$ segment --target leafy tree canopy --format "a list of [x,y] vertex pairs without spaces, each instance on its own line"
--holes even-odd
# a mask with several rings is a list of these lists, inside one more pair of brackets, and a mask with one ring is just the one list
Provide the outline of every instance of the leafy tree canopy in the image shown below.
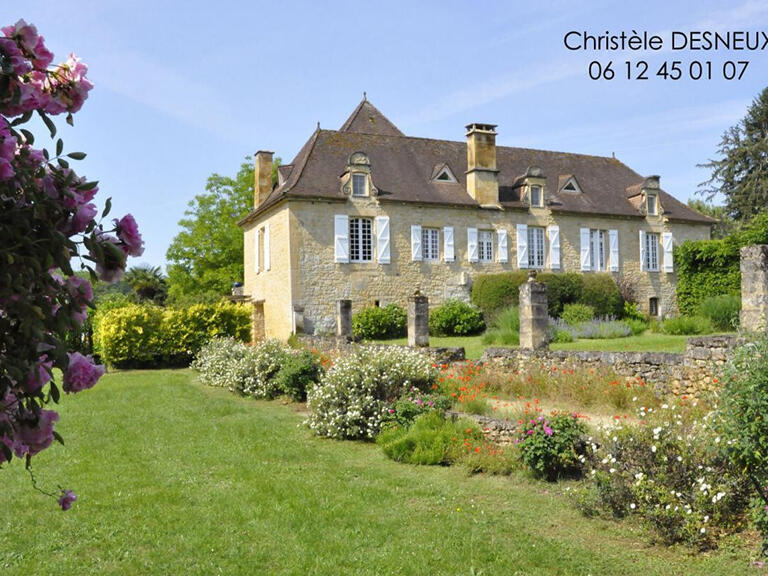
[[736,222],[731,218],[726,207],[721,205],[715,205],[700,199],[689,199],[688,206],[700,213],[716,219],[717,221],[712,228],[712,238],[724,238],[732,234],[737,228]]
[[721,157],[700,166],[711,169],[711,178],[700,186],[700,191],[709,201],[719,192],[725,199],[725,206],[729,215],[737,220],[744,221],[765,210],[768,205],[768,87],[761,92],[748,109],[745,117],[736,125],[728,129],[723,135],[717,150]]
[[[167,251],[168,294],[169,300],[176,302],[193,300],[197,298],[210,299],[211,295],[225,295],[229,293],[234,282],[243,281],[243,233],[237,224],[253,207],[254,170],[251,164],[244,162],[234,178],[213,174],[208,178],[205,193],[197,195],[190,203],[184,218],[178,223],[182,230],[173,240]],[[273,180],[276,180],[276,168],[280,161],[278,157],[274,163]]]

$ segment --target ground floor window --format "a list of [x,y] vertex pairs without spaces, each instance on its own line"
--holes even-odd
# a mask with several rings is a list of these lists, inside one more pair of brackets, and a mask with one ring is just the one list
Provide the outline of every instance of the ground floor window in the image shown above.
[[439,260],[439,230],[435,228],[422,228],[422,240],[423,260],[428,261],[435,261]]
[[659,244],[659,234],[655,233],[646,233],[645,236],[645,263],[644,261],[645,270],[650,271],[659,271],[659,260],[658,256]]
[[649,315],[655,317],[659,315],[658,297],[651,297],[649,300]]
[[493,262],[493,231],[483,230],[478,232],[478,259],[482,262]]
[[350,261],[355,262],[368,262],[372,261],[372,220],[368,218],[349,218],[349,234],[350,256]]
[[545,260],[544,245],[544,228],[538,227],[532,227],[530,225],[527,229],[528,243],[528,264],[529,268],[543,268]]

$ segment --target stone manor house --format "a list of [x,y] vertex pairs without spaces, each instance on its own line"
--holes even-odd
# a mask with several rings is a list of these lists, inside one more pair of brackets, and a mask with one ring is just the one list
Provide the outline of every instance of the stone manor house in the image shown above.
[[616,280],[632,284],[641,309],[654,316],[676,313],[674,245],[689,239],[709,239],[712,219],[694,211],[661,189],[659,176],[642,177],[615,158],[496,146],[496,125],[475,123],[466,126],[466,141],[448,141],[406,136],[365,98],[339,130],[316,130],[290,164],[278,166],[278,183],[272,184],[273,152],[261,151],[255,155],[254,210],[240,222],[245,238],[244,298],[253,305],[254,337],[286,338],[298,331],[316,334],[334,332],[336,300],[351,298],[354,311],[370,305],[403,304],[418,288],[435,305],[448,298],[469,299],[473,277],[525,268],[557,272],[610,273]]

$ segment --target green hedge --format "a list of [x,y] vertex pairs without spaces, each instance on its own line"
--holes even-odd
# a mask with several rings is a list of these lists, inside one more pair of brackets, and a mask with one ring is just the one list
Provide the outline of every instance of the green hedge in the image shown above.
[[377,306],[364,308],[352,316],[352,324],[354,338],[365,340],[390,339],[403,337],[407,335],[407,312],[402,306],[392,303],[382,308]]
[[248,341],[250,337],[250,312],[246,306],[227,302],[214,304],[200,304],[181,309],[165,308],[149,305],[129,305],[107,311],[99,317],[98,328],[94,335],[94,344],[103,362],[116,367],[146,367],[186,365],[205,343],[218,336],[230,336],[241,341]]
[[[598,316],[621,316],[623,308],[623,300],[617,285],[610,274],[557,273],[545,272],[537,275],[537,281],[547,284],[549,315],[559,318],[566,304],[577,303],[592,306]],[[519,286],[528,280],[528,271],[516,271],[506,273],[481,275],[476,278],[472,285],[471,302],[482,310],[487,318],[491,318],[502,310],[519,304]]]
[[486,328],[482,313],[479,309],[459,300],[448,300],[431,310],[429,314],[429,331],[432,336],[464,336],[478,334]]
[[741,284],[740,265],[740,248],[751,244],[768,244],[768,212],[754,217],[751,221],[729,237],[722,239],[695,241],[687,241],[676,247],[674,256],[677,273],[677,294],[680,313],[686,315],[694,315],[698,313],[702,301],[709,296],[740,293]]

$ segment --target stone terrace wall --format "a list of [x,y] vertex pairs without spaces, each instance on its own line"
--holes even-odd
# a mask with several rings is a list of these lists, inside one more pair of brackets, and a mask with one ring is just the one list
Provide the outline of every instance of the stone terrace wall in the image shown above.
[[[308,348],[317,350],[322,353],[334,357],[352,352],[355,348],[361,345],[356,342],[350,341],[346,338],[340,338],[324,336],[308,335],[298,335],[299,341]],[[428,355],[436,364],[446,364],[465,360],[465,352],[463,347],[420,347],[418,348],[411,348]],[[375,344],[371,346],[388,346]]]
[[717,387],[716,380],[729,352],[741,341],[735,336],[690,337],[684,354],[645,352],[535,351],[505,348],[487,348],[481,358],[482,362],[501,367],[507,370],[524,372],[542,367],[564,369],[612,369],[619,377],[638,378],[653,386],[658,394],[667,394],[698,396]]

